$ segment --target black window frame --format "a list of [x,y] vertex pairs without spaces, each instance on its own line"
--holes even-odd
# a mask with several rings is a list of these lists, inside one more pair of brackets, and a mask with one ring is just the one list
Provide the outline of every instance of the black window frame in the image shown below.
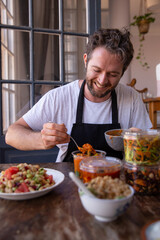
[[[87,37],[95,31],[101,26],[101,0],[88,0],[88,33],[84,33],[68,32],[64,31],[63,20],[63,0],[59,0],[60,16],[60,30],[51,29],[37,28],[33,27],[33,0],[28,0],[29,16],[29,26],[19,26],[3,24],[0,23],[0,29],[25,30],[29,31],[30,45],[29,44],[30,52],[30,81],[26,80],[12,80],[10,79],[6,80],[2,79],[2,63],[1,46],[0,49],[0,163],[5,162],[4,158],[3,150],[10,147],[5,142],[5,136],[3,133],[3,126],[2,103],[2,84],[6,83],[9,84],[28,84],[32,87],[30,92],[31,96],[30,101],[30,109],[35,103],[35,83],[36,85],[40,84],[60,86],[66,84],[65,80],[64,71],[64,39],[65,35],[70,35],[74,36]],[[61,53],[60,60],[60,81],[35,81],[34,76],[34,63],[33,59],[34,47],[33,40],[34,42],[34,36],[33,36],[35,32],[44,33],[49,33],[56,34],[60,35],[60,50],[61,48],[60,55]],[[0,39],[1,37],[1,30],[0,32]]]

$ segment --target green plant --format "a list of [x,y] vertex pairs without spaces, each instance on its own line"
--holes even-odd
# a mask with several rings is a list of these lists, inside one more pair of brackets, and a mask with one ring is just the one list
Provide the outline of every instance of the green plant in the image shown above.
[[133,18],[134,21],[129,25],[135,26],[139,26],[141,21],[144,20],[148,22],[149,23],[156,21],[155,20],[155,18],[150,16],[154,13],[151,12],[149,13],[147,13],[143,15],[137,16],[135,15]]
[[145,58],[143,44],[144,38],[145,37],[141,35],[143,34],[139,34],[139,40],[140,42],[137,55],[136,58],[138,61],[139,59],[139,63],[140,63],[143,68],[144,66],[144,69],[149,69],[150,67]]
[[144,39],[145,41],[144,34],[148,33],[149,29],[149,24],[155,21],[155,18],[150,16],[153,14],[150,12],[151,13],[147,13],[143,15],[135,16],[133,18],[134,21],[129,25],[134,26],[138,26],[139,32],[139,40],[140,42],[137,55],[136,58],[138,61],[139,59],[140,64],[146,69],[150,68],[148,63],[146,62],[144,52],[143,43]]

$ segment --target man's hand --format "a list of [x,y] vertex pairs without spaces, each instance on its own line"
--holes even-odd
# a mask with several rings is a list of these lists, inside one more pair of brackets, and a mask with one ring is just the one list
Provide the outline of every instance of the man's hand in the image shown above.
[[138,132],[142,130],[140,129],[135,127],[131,127],[131,128],[128,129],[132,131],[134,132]]
[[54,147],[55,145],[59,144],[68,143],[70,141],[70,137],[67,133],[67,130],[64,124],[59,124],[48,122],[50,123],[46,123],[43,125],[43,129],[41,131],[41,135],[43,144],[45,149],[49,149]]

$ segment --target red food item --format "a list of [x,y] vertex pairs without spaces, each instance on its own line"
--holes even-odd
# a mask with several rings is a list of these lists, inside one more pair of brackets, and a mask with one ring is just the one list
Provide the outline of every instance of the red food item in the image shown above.
[[121,136],[121,135],[123,131],[122,129],[118,130],[112,130],[107,132],[107,135],[114,136]]
[[112,157],[102,158],[104,157],[98,158],[100,157],[95,158],[91,157],[92,158],[83,159],[80,164],[80,168],[82,177],[84,183],[89,182],[90,180],[99,176],[103,177],[104,176],[110,176],[113,178],[119,178],[120,176],[121,168],[122,164],[120,160]]
[[99,176],[103,177],[107,175],[112,177],[113,178],[119,178],[120,176],[120,170],[115,171],[117,170],[114,171],[112,172],[107,171],[109,172],[90,172],[82,171],[83,178],[83,182],[86,183],[90,181],[90,180]]
[[22,182],[19,186],[15,191],[15,193],[29,192],[28,186],[27,186],[25,182]]
[[51,175],[47,175],[46,173],[46,179],[49,179],[50,182],[48,183],[53,183],[54,181],[53,180],[53,176]]
[[82,147],[78,147],[79,151],[83,152],[81,153],[89,156],[95,155],[96,154],[96,150],[89,144],[88,143],[84,144]]
[[16,174],[19,170],[19,168],[15,166],[13,166],[5,170],[5,172],[4,176],[9,180],[11,180],[13,174]]

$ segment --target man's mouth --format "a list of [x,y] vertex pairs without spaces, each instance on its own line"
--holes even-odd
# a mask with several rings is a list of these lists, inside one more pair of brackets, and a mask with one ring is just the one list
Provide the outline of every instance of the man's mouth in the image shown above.
[[99,89],[103,89],[107,87],[106,85],[102,85],[95,81],[94,83]]

